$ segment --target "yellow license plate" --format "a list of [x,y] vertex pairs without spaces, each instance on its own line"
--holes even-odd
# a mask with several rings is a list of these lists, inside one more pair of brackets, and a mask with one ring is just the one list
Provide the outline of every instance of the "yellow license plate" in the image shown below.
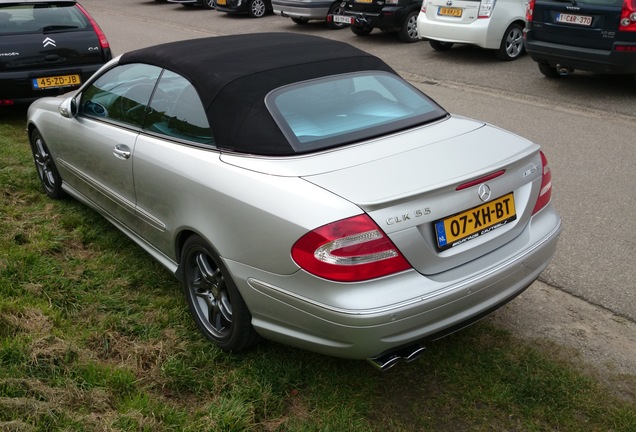
[[436,222],[435,227],[438,249],[444,250],[464,243],[503,226],[516,219],[516,213],[513,194],[510,193],[492,201],[446,218]]
[[65,75],[61,76],[45,77],[37,78],[33,78],[32,83],[34,89],[42,89],[62,87],[77,86],[81,85],[81,80],[80,75]]
[[460,8],[454,8],[440,7],[438,10],[438,15],[445,16],[461,17],[462,15],[462,9]]
[[216,3],[220,5],[227,5],[227,0],[217,0],[217,2]]
[[355,3],[366,3],[364,4],[372,3],[373,0],[355,0]]

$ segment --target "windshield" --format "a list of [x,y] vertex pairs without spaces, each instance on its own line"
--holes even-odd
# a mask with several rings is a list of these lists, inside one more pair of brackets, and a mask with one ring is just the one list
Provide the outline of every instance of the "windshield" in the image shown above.
[[384,72],[374,71],[339,75],[298,83],[275,90],[266,97],[266,105],[280,128],[296,152],[300,153],[332,147],[370,138],[433,121],[445,116],[447,113],[430,99],[398,76]]

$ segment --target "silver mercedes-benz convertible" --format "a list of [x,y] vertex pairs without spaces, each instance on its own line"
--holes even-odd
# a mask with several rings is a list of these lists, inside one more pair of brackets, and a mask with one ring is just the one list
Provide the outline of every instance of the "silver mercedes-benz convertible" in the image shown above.
[[427,342],[462,328],[502,306],[526,289],[548,264],[556,248],[562,221],[550,202],[552,186],[548,161],[538,145],[486,123],[450,114],[402,78],[382,60],[344,43],[302,34],[265,33],[186,40],[128,52],[112,60],[74,92],[62,97],[38,99],[28,110],[28,133],[39,178],[50,198],[73,197],[99,212],[179,278],[193,318],[203,334],[225,351],[241,351],[263,338],[334,356],[371,360],[378,368],[388,368],[400,359],[415,359]]

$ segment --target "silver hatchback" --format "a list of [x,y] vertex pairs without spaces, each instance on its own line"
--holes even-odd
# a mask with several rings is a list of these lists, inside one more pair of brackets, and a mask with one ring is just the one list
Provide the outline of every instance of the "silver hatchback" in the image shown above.
[[40,99],[28,110],[28,132],[37,171],[47,194],[54,199],[69,195],[97,210],[179,278],[194,320],[204,335],[226,351],[238,351],[255,343],[260,337],[335,356],[370,360],[382,369],[402,358],[413,359],[427,342],[474,322],[517,296],[537,278],[553,257],[562,221],[550,202],[552,186],[548,161],[538,145],[480,121],[454,116],[404,80],[382,60],[344,43],[301,34],[269,33],[187,40],[126,53],[110,62],[76,92],[64,97]]

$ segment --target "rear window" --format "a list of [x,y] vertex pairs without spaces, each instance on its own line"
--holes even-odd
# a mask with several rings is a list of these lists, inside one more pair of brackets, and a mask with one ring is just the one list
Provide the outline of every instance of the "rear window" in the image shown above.
[[383,72],[363,72],[339,75],[298,83],[280,88],[270,93],[266,98],[266,104],[275,121],[297,153],[302,153],[336,146],[371,138],[433,121],[445,116],[446,112],[429,98],[396,75]]
[[59,31],[66,31],[83,30],[90,28],[90,24],[82,12],[71,3],[59,3],[54,2],[50,3],[0,5],[0,35],[5,34],[36,33],[47,33]]

